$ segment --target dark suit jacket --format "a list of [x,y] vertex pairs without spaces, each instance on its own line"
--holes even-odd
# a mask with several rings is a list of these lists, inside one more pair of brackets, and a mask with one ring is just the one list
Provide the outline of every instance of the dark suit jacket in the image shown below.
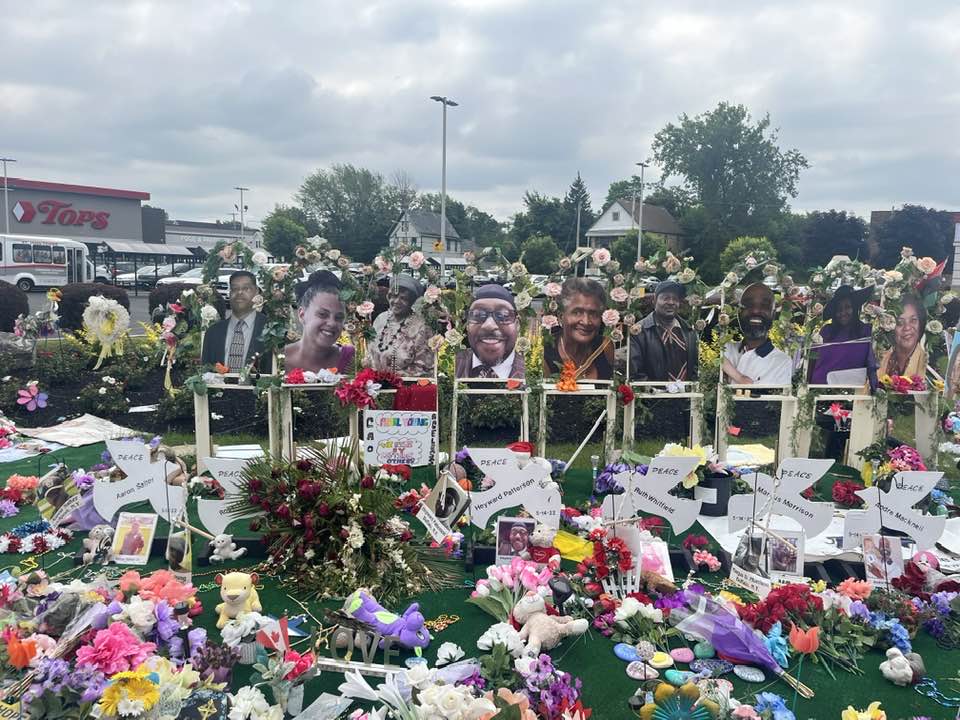
[[[206,365],[212,365],[218,363],[226,364],[226,334],[228,330],[229,319],[224,319],[212,325],[205,333],[201,354],[201,364]],[[261,313],[257,313],[245,362],[249,362],[255,353],[263,354],[263,345],[261,337],[267,318]],[[269,372],[272,365],[272,358],[260,358],[259,369],[264,372]],[[236,372],[240,369],[231,368],[231,372]]]
[[[455,377],[459,379],[469,379],[472,363],[473,351],[470,347],[457,352],[455,359]],[[511,367],[509,379],[525,379],[525,362],[522,354],[518,352],[514,356],[514,360]]]

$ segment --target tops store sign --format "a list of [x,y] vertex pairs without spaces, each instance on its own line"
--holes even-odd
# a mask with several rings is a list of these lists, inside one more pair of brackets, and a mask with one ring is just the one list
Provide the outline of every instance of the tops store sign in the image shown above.
[[50,199],[45,199],[35,203],[28,200],[18,200],[10,210],[14,217],[20,224],[29,224],[39,217],[41,224],[50,225],[55,224],[66,227],[88,227],[94,230],[102,230],[108,228],[110,212],[87,209],[75,209],[71,203]]

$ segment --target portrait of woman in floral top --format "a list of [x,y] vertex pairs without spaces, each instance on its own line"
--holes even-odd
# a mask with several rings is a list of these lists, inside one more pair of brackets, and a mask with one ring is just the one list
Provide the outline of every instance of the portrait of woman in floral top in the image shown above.
[[397,275],[389,295],[389,310],[376,317],[373,324],[375,336],[367,345],[365,365],[379,371],[391,372],[404,377],[423,377],[432,376],[434,371],[435,354],[427,345],[432,334],[422,316],[413,310],[414,303],[424,294],[423,286],[414,278],[407,275]]

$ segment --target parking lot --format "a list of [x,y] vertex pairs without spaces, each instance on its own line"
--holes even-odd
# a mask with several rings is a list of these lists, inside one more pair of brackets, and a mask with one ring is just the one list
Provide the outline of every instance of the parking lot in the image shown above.
[[[131,328],[131,334],[136,336],[143,333],[140,323],[149,321],[148,302],[149,291],[145,290],[139,290],[139,296],[135,296],[132,290],[128,291],[130,304]],[[34,312],[41,309],[46,306],[47,301],[45,291],[34,291],[26,294],[28,294],[30,311]]]

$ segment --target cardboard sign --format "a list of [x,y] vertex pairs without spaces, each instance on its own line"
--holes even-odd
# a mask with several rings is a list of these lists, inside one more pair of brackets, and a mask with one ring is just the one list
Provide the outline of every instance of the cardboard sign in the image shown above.
[[480,470],[496,482],[491,490],[470,493],[470,517],[473,524],[481,528],[486,528],[489,520],[495,513],[510,508],[521,506],[541,523],[553,529],[558,529],[562,504],[560,492],[545,466],[537,462],[530,462],[521,469],[514,452],[506,449],[469,449],[470,457]]
[[688,499],[671,495],[670,491],[698,466],[700,460],[695,457],[653,457],[645,475],[632,470],[619,473],[613,478],[626,490],[622,495],[607,497],[604,502],[604,514],[610,513],[613,519],[626,518],[644,512],[659,516],[669,521],[674,531],[679,533],[693,525],[699,513],[702,501],[698,499]]
[[931,491],[944,473],[931,471],[898,472],[894,477],[889,492],[884,493],[876,485],[856,492],[864,501],[868,508],[866,517],[872,532],[879,532],[881,525],[892,530],[902,531],[916,542],[918,550],[926,550],[934,547],[945,529],[946,517],[921,514],[912,507]]
[[730,579],[732,583],[736,585],[752,592],[763,599],[769,594],[772,589],[772,581],[757,574],[748,571],[735,565],[731,566]]
[[750,522],[770,513],[792,518],[803,527],[808,537],[814,537],[825,531],[830,524],[833,514],[833,504],[825,502],[812,502],[803,497],[801,493],[817,481],[829,470],[833,463],[832,459],[788,458],[781,462],[777,472],[779,487],[774,496],[775,479],[764,473],[743,476],[749,485],[756,488],[756,498],[753,492],[731,496],[728,507],[729,531],[734,532],[749,526]]
[[437,413],[385,410],[365,410],[364,414],[363,435],[366,463],[373,465],[394,464],[414,466],[423,466],[435,464],[435,441],[437,425]]
[[178,468],[161,455],[156,462],[151,462],[150,448],[141,441],[106,440],[106,444],[115,464],[128,476],[117,482],[98,481],[93,488],[94,508],[104,519],[111,520],[119,509],[127,505],[148,500],[153,510],[169,522],[186,503],[186,488],[167,484],[166,477]]
[[871,521],[866,510],[848,510],[845,515],[843,529],[842,550],[853,550],[862,547],[862,541],[864,536],[874,533],[876,530],[876,517]]
[[234,521],[254,517],[263,513],[253,512],[243,515],[232,515],[227,511],[227,507],[236,497],[230,498],[239,492],[244,470],[250,461],[249,457],[244,459],[209,457],[202,460],[203,464],[217,481],[224,488],[224,499],[211,499],[201,498],[197,500],[197,514],[203,526],[213,534],[218,535],[225,532],[226,528]]
[[417,512],[415,516],[425,527],[432,538],[435,542],[441,543],[447,535],[451,532],[449,528],[441,522],[427,505],[421,504],[420,508]]

